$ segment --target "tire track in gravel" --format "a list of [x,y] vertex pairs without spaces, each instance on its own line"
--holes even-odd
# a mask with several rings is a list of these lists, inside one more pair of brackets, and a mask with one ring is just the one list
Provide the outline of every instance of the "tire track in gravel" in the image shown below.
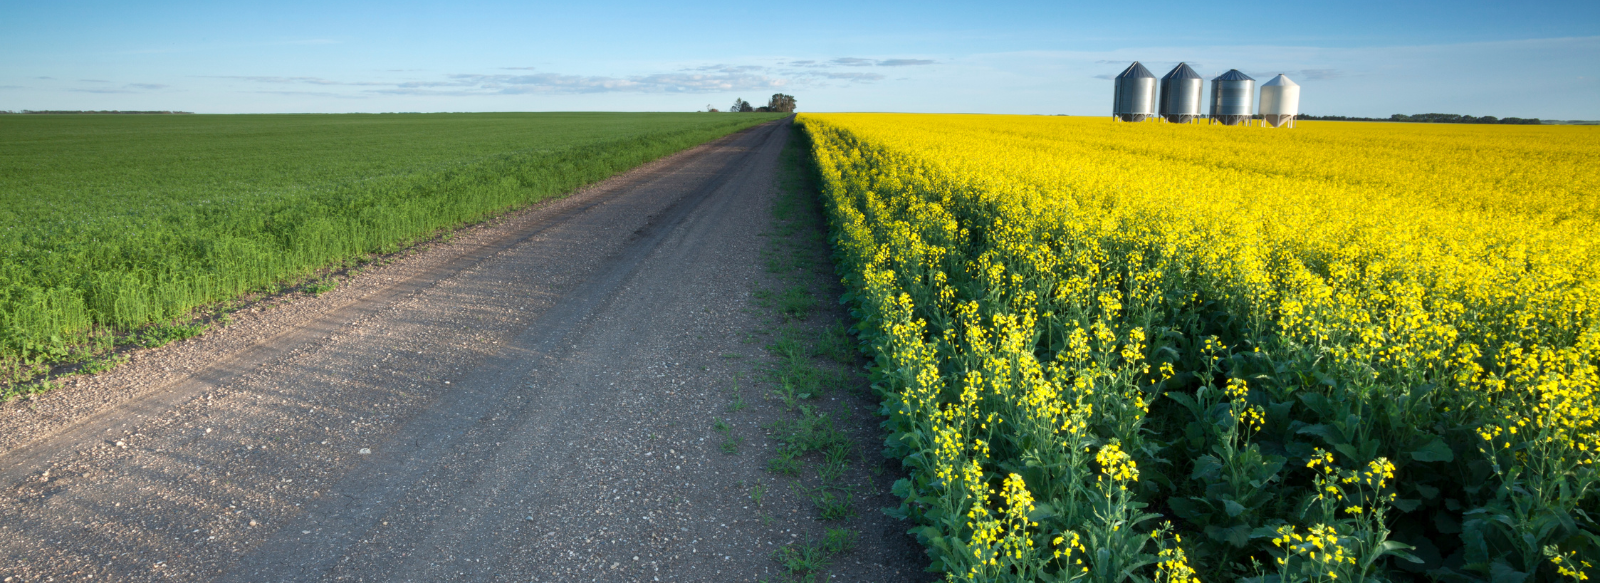
[[[485,442],[495,442],[491,465],[531,469],[536,476],[502,474],[491,478],[490,484],[470,484],[442,495],[453,503],[485,507],[487,499],[522,486],[545,483],[538,479],[555,460],[536,447],[547,441],[584,396],[541,391],[524,400],[518,389],[539,369],[565,359],[576,347],[568,342],[582,322],[612,300],[619,290],[706,199],[736,177],[755,180],[747,159],[758,150],[750,148],[727,164],[727,171],[717,173],[634,232],[622,253],[524,329],[501,354],[489,360],[457,383],[467,389],[454,391],[388,440],[396,445],[340,482],[329,496],[251,555],[224,581],[287,580],[311,580],[349,556],[353,546],[394,512],[403,495],[418,485],[443,480],[449,471],[442,462],[458,455],[483,456],[472,447]],[[479,531],[485,521],[521,520],[522,515],[491,518],[457,513],[435,521],[418,541],[436,548],[451,546],[434,538],[460,539]],[[408,574],[432,581],[449,578],[451,573],[435,573],[415,557],[385,580]],[[759,133],[768,151],[779,133],[767,127]],[[522,490],[520,498],[539,498],[538,487]],[[486,424],[497,413],[516,422]],[[619,360],[615,347],[597,360]],[[505,439],[526,447],[506,447]],[[749,190],[750,184],[737,184],[738,190]],[[616,341],[622,352],[632,348]]]

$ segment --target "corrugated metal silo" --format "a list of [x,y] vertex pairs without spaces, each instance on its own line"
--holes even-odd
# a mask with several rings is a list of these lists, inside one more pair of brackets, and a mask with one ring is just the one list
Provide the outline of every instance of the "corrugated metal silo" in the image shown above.
[[1300,86],[1290,80],[1282,73],[1260,86],[1260,111],[1265,126],[1280,127],[1287,124],[1291,129],[1299,108]]
[[1114,118],[1124,121],[1138,122],[1153,117],[1156,113],[1157,80],[1154,75],[1138,62],[1136,61],[1114,79]]
[[1226,125],[1249,124],[1254,113],[1255,80],[1235,69],[1231,69],[1227,72],[1213,79],[1212,83],[1210,116],[1213,123],[1220,122]]
[[1159,113],[1166,121],[1174,123],[1188,123],[1201,116],[1202,96],[1204,79],[1185,63],[1181,63],[1160,79],[1158,106]]

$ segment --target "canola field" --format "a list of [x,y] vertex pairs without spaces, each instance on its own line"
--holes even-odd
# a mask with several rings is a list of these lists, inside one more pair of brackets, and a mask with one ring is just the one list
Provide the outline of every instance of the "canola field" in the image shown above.
[[1600,443],[1600,165],[1600,133],[1588,128],[1301,122],[1296,130],[1113,122],[1098,118],[869,114],[800,114],[822,181],[838,257],[888,419],[890,452],[906,461],[911,477],[894,486],[937,570],[951,581],[1319,581],[1556,581],[1600,576],[1595,460]]
[[26,382],[52,363],[88,360],[126,341],[147,342],[188,334],[180,323],[194,308],[304,278],[320,268],[402,246],[453,227],[591,183],[665,155],[776,118],[782,114],[741,115],[596,113],[341,115],[0,115],[0,396],[8,383]]

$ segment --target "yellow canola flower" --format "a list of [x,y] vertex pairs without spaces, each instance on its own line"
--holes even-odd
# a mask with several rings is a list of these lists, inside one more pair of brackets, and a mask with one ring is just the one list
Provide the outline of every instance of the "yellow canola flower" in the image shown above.
[[[878,361],[898,392],[887,405],[903,417],[937,494],[968,516],[976,563],[1026,551],[1020,508],[1003,466],[1050,462],[1046,480],[1136,482],[1143,422],[1162,382],[1185,374],[1151,355],[1159,318],[1178,310],[1221,309],[1238,319],[1249,338],[1204,338],[1203,352],[1217,364],[1250,346],[1258,359],[1310,354],[1348,380],[1395,391],[1435,385],[1419,424],[1474,426],[1488,453],[1588,467],[1600,449],[1600,196],[1600,136],[1593,128],[1305,122],[1291,132],[1058,117],[871,114],[803,114],[847,277],[867,325],[880,328]],[[1381,491],[1396,484],[1395,466],[1381,459],[1347,471],[1320,449],[1305,466],[1324,478],[1317,495],[1338,497],[1341,483]],[[1272,541],[1324,566],[1353,562],[1328,526],[1284,532]],[[1262,431],[1268,412],[1249,402],[1253,388],[1235,378],[1224,390],[1242,430]],[[1026,444],[1016,459],[992,460],[988,444]],[[1065,491],[1063,483],[1029,483],[1034,493]],[[1365,517],[1378,507],[1339,505]]]
[[1136,463],[1128,454],[1122,451],[1118,443],[1111,443],[1102,447],[1096,455],[1096,461],[1100,464],[1103,475],[1117,482],[1138,481],[1139,474]]
[[[855,181],[878,196],[887,219],[903,191],[929,193],[906,210],[918,220],[892,230],[923,263],[948,256],[933,240],[980,227],[996,237],[995,248],[973,268],[995,290],[1019,290],[1038,278],[1059,278],[1043,287],[1068,303],[1095,307],[1109,322],[1158,295],[1163,277],[1176,274],[1205,284],[1223,305],[1256,319],[1264,331],[1325,352],[1341,365],[1370,368],[1375,378],[1413,385],[1436,379],[1477,395],[1459,401],[1522,419],[1505,430],[1520,435],[1531,425],[1559,432],[1572,447],[1600,445],[1600,223],[1599,140],[1590,128],[1309,122],[1293,131],[1235,131],[1176,124],[1114,124],[1100,119],[1003,116],[876,114],[803,114],[800,119],[814,135],[849,135],[859,149],[846,153],[819,139],[820,152],[850,157],[823,161],[828,181]],[[1133,295],[1106,294],[1092,282],[1133,262],[1170,264],[1165,273],[1134,274]],[[989,206],[981,222],[963,223],[950,207],[970,203]],[[1090,337],[1103,347],[1111,338],[1109,326],[1094,326]],[[1087,261],[1098,265],[1079,276],[1065,268]],[[1209,339],[1209,350],[1229,349]]]

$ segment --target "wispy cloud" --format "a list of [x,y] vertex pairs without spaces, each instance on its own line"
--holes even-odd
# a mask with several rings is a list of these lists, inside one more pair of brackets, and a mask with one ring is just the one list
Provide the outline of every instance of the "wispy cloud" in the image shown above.
[[101,83],[109,83],[111,82],[106,80],[92,79],[79,79],[78,82]]
[[44,76],[39,76],[41,77],[36,77],[36,79],[41,80],[54,80],[54,77]]
[[766,70],[767,67],[756,65],[738,65],[717,64],[681,69],[685,71],[720,72],[723,73],[743,73]]
[[825,62],[809,61],[793,61],[789,65],[814,67],[821,66],[870,67],[874,66],[891,67],[931,65],[937,61],[926,59],[893,58],[889,59],[875,59],[852,57],[840,57]]
[[884,79],[884,75],[876,73],[858,72],[822,72],[818,73],[810,73],[807,75],[829,79],[853,81],[876,81]]
[[786,80],[750,73],[713,70],[709,73],[679,72],[623,77],[572,75],[549,73],[522,75],[495,75],[463,74],[449,75],[445,81],[417,81],[395,84],[392,88],[369,90],[375,93],[417,95],[479,95],[545,93],[657,92],[668,93],[687,93],[761,89],[782,87]]
[[835,65],[858,67],[865,66],[873,66],[877,62],[871,59],[848,57],[834,59],[828,62]]
[[1294,80],[1308,80],[1313,81],[1339,79],[1347,76],[1345,72],[1337,69],[1316,69],[1284,70],[1254,69],[1245,73],[1258,81],[1264,81],[1275,77],[1280,73]]
[[264,83],[283,84],[303,84],[333,86],[385,86],[392,85],[394,83],[353,81],[338,81],[315,77],[290,77],[268,76],[205,76],[209,78],[234,79]]
[[[168,87],[167,85],[146,83],[132,83],[125,84],[120,87],[96,87],[74,88],[68,89],[68,91],[87,93],[106,94],[121,94],[164,89]],[[105,83],[111,83],[107,81],[89,80],[79,80],[84,82]]]
[[325,97],[343,99],[366,99],[371,96],[364,94],[345,94],[330,92],[302,91],[284,91],[263,90],[259,91],[253,91],[250,93],[273,95]]
[[850,83],[868,83],[888,79],[886,75],[873,72],[851,71],[838,71],[839,67],[857,68],[922,66],[935,64],[936,60],[901,58],[880,59],[856,57],[840,57],[827,60],[804,59],[780,62],[777,73],[787,76],[801,86],[827,86],[827,81],[844,81]]
[[[681,67],[677,71],[634,75],[580,75],[551,72],[505,73],[459,73],[430,78],[397,79],[392,81],[353,81],[310,76],[272,76],[250,75],[211,76],[207,78],[242,81],[254,84],[316,87],[310,90],[260,87],[254,93],[286,95],[351,97],[355,95],[476,96],[541,94],[644,93],[712,93],[732,91],[782,90],[795,87],[820,87],[839,84],[869,83],[887,79],[878,72],[829,70],[834,67],[879,66],[900,67],[933,63],[923,59],[869,59],[841,58],[824,62],[805,60],[787,62],[775,67],[749,64],[717,63]],[[502,71],[535,71],[536,67],[498,67]],[[340,87],[360,89],[340,93]]]
[[1346,76],[1343,71],[1336,69],[1304,69],[1294,72],[1298,76],[1310,80],[1324,80],[1340,78]]

